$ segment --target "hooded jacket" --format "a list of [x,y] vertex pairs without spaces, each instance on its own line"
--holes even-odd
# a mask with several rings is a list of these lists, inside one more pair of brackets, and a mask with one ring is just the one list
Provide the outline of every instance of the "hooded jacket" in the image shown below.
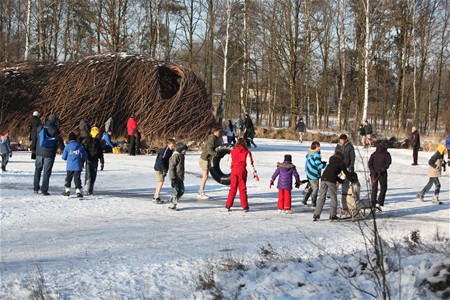
[[223,144],[223,140],[221,136],[219,137],[218,137],[213,134],[210,134],[208,138],[203,147],[203,150],[201,154],[200,158],[204,160],[208,160],[212,158],[213,157],[217,156],[215,149]]
[[392,162],[390,153],[387,150],[386,146],[382,144],[381,144],[379,145],[378,145],[375,152],[371,155],[369,159],[368,164],[369,169],[371,172],[382,173],[386,172]]
[[[59,133],[59,129],[56,124],[56,116],[52,115],[51,114],[49,118],[44,125],[39,126],[36,135],[36,155],[48,158],[53,158],[56,156],[57,148],[63,148],[63,143],[62,138],[61,138]],[[40,132],[43,126],[47,128],[47,131],[50,136],[55,137],[56,137],[57,141],[57,146],[54,148],[49,148],[41,147],[40,144],[39,132]]]
[[86,152],[80,143],[74,140],[70,140],[64,149],[62,157],[63,160],[67,160],[66,170],[69,171],[81,171],[83,162],[87,159],[87,154]]
[[169,160],[169,176],[171,180],[174,179],[182,181],[184,181],[185,169],[185,155],[175,150]]
[[278,189],[288,190],[292,190],[292,185],[293,181],[292,179],[294,176],[296,184],[300,184],[300,177],[298,173],[294,164],[293,165],[291,161],[285,161],[282,163],[277,163],[277,168],[273,174],[271,178],[273,182],[279,175],[277,186]]
[[320,151],[310,150],[306,157],[305,170],[307,178],[311,180],[316,180],[320,179],[321,175],[321,170],[325,168],[326,167],[326,163],[321,161],[321,156]]
[[320,180],[333,183],[340,181],[339,176],[341,172],[344,172],[346,178],[349,178],[349,174],[347,170],[346,166],[342,159],[338,156],[334,155],[330,157],[328,166],[325,169]]

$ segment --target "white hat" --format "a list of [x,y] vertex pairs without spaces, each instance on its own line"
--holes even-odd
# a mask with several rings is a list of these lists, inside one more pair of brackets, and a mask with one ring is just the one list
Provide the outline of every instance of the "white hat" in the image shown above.
[[33,114],[33,116],[35,116],[39,117],[39,112],[38,111],[34,111]]

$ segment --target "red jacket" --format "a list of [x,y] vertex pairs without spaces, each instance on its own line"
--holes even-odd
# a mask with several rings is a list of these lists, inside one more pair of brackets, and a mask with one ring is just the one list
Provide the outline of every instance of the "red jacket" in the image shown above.
[[252,169],[252,171],[255,171],[254,166],[254,164],[251,152],[246,149],[245,147],[241,146],[236,146],[230,153],[230,166],[232,169],[237,168],[242,168],[246,169],[247,163],[251,165]]
[[130,117],[127,122],[127,134],[129,135],[133,135],[137,137],[138,137],[138,131],[137,124],[136,120],[132,117]]

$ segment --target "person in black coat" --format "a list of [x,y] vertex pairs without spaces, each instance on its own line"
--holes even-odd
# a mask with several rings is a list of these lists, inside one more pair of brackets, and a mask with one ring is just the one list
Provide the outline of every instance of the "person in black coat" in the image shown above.
[[420,135],[416,127],[412,127],[412,136],[411,143],[413,150],[413,161],[412,165],[417,165],[418,157],[418,152],[420,148]]
[[36,148],[37,134],[37,130],[40,125],[41,127],[40,115],[38,111],[34,111],[33,115],[32,120],[29,127],[29,141],[31,142],[30,147],[32,153],[31,154],[31,159],[36,159]]
[[341,152],[343,155],[343,160],[345,164],[348,171],[350,172],[354,172],[355,157],[355,153],[354,146],[350,142],[346,134],[341,134],[339,137],[339,142],[335,148],[335,152]]
[[329,163],[322,174],[321,178],[320,189],[319,187],[320,193],[319,198],[317,202],[316,207],[314,212],[313,221],[317,221],[320,217],[326,198],[327,192],[329,189],[330,193],[330,220],[334,220],[337,219],[337,183],[343,183],[343,180],[338,176],[343,172],[346,178],[349,178],[349,173],[345,164],[343,160],[343,154],[340,152],[335,152],[335,154],[329,158]]
[[[384,206],[385,197],[387,189],[387,180],[388,176],[387,171],[391,163],[391,156],[383,142],[377,146],[376,150],[370,157],[368,162],[368,166],[370,171],[372,192],[371,190],[371,203],[373,207],[377,207],[380,211],[382,206]],[[380,191],[377,201],[378,186],[378,182],[380,185]]]
[[[58,149],[63,152],[64,146],[63,140],[60,136],[59,128],[56,123],[57,119],[56,115],[52,114],[51,113],[44,125],[38,127],[36,135],[36,159],[35,163],[34,184],[34,192],[37,193],[40,189],[43,196],[49,195],[48,191],[49,185],[49,181],[51,174],[57,151]],[[57,144],[53,147],[45,147],[40,145],[40,138],[39,133],[44,126],[47,131],[49,136],[56,138]],[[40,181],[42,172],[43,172],[43,176],[42,185],[40,185]]]

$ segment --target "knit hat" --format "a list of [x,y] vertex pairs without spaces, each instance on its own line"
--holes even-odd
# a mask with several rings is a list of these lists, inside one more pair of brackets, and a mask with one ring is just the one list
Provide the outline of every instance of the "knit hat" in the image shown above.
[[181,142],[178,142],[177,144],[176,142],[175,149],[178,153],[182,153],[183,151],[187,151],[188,147],[186,146],[187,145]]
[[444,153],[446,149],[447,148],[443,145],[439,145],[437,148],[437,150],[440,154],[444,154]]
[[76,140],[77,140],[77,138],[75,133],[71,132],[70,134],[69,132],[69,141]]
[[347,135],[345,134],[341,134],[339,137],[339,139],[346,140],[348,139]]
[[287,154],[285,155],[284,156],[284,161],[287,161],[292,162],[292,156],[288,154]]
[[35,116],[39,117],[40,115],[38,111],[34,111],[33,114],[33,116]]

